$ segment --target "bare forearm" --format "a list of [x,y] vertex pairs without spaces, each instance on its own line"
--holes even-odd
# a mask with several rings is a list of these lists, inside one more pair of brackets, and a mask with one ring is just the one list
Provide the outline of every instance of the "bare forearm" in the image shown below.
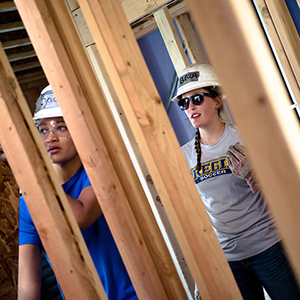
[[30,244],[26,244],[19,247],[19,266],[18,289],[18,300],[36,300],[40,299],[41,279],[41,259],[39,247],[35,245]]
[[18,291],[18,300],[39,300],[40,298],[40,291],[38,287],[36,286],[20,286],[19,284]]
[[83,191],[79,198],[80,199],[76,199],[67,194],[66,195],[72,209],[74,215],[79,226],[81,230],[83,230],[87,228],[93,224],[101,215],[102,213],[100,207],[94,194],[91,188],[92,187],[88,187],[83,190]]

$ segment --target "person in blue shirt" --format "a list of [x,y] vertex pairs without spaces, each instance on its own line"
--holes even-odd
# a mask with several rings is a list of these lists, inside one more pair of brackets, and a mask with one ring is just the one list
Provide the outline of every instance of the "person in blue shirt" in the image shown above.
[[[79,226],[109,300],[134,300],[138,299],[130,279],[97,200],[89,179],[80,159],[52,90],[51,86],[47,86],[42,92],[37,101],[34,119],[50,158]],[[53,299],[64,299],[49,262],[23,197],[21,195],[20,203],[19,246],[19,287],[18,300]],[[54,278],[55,284],[49,283]]]

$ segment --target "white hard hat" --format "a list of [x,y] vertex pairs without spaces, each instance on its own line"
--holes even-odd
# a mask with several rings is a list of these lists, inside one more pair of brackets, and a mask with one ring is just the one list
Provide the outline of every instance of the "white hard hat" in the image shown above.
[[184,69],[181,74],[179,78],[178,88],[176,96],[171,99],[176,102],[180,100],[178,97],[187,92],[197,89],[210,86],[220,86],[220,84],[216,74],[213,69],[211,65],[205,64],[192,64]]
[[51,85],[49,85],[43,89],[36,103],[36,108],[33,119],[34,120],[36,121],[43,118],[60,117],[64,116],[63,115],[61,110],[59,106],[53,93]]

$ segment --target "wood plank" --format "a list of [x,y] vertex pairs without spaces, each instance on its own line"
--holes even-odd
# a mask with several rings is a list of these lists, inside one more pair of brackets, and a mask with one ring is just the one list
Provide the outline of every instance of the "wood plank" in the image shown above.
[[23,92],[26,92],[27,90],[36,89],[40,89],[40,88],[48,85],[48,82],[46,78],[42,79],[36,79],[33,81],[26,83],[21,82],[20,84]]
[[13,40],[7,41],[2,43],[2,45],[4,49],[5,50],[14,48],[23,46],[30,45],[31,43],[30,39],[28,38],[24,38],[22,39]]
[[13,64],[13,68],[14,72],[18,72],[31,69],[41,67],[39,60],[34,62],[25,63],[14,65]]
[[[149,16],[155,11],[165,6],[176,3],[182,1],[170,0],[149,0],[145,1],[135,0],[120,0],[120,2],[126,15],[127,19],[130,24],[147,17]],[[67,0],[68,2],[69,7],[72,12],[80,7],[78,0]]]
[[[19,82],[22,80],[26,80],[32,78],[30,77],[34,77],[38,76],[43,75],[45,76],[43,71],[41,68],[40,70],[29,73],[19,74],[17,74],[17,78]],[[36,100],[38,98],[37,96]]]
[[158,27],[162,36],[167,49],[177,74],[179,75],[184,68],[190,64],[188,59],[186,55],[179,37],[172,19],[169,12],[167,8],[164,8],[154,13],[154,17],[156,21]]
[[[102,88],[109,102],[110,107],[125,143],[131,159],[135,167],[134,174],[138,173],[140,181],[147,196],[152,211],[147,210],[140,204],[148,201],[139,193],[135,192],[138,203],[131,202],[132,207],[142,207],[135,214],[139,220],[139,225],[147,239],[147,243],[151,244],[154,252],[152,256],[159,271],[163,283],[170,299],[176,299],[180,300],[185,299],[187,294],[189,299],[193,299],[191,291],[193,291],[194,283],[189,270],[186,264],[181,250],[175,237],[166,215],[158,194],[145,163],[141,155],[138,145],[135,140],[129,126],[124,112],[117,99],[112,85],[99,56],[98,50],[95,45],[90,45],[87,50],[93,66],[98,77],[101,83]],[[165,241],[158,239],[157,235],[151,225],[155,220],[148,219],[153,213],[157,223]],[[166,242],[169,252],[173,259],[174,265],[170,260],[169,255],[166,255],[164,247]],[[124,166],[124,158],[121,158],[122,167],[128,170],[128,164]],[[131,186],[137,186],[138,179],[132,180]],[[128,177],[133,175],[126,171]],[[184,292],[182,285],[185,287],[186,294]],[[176,269],[181,281],[177,277]],[[154,253],[160,253],[159,257]],[[146,223],[147,228],[143,228]],[[154,241],[153,236],[157,236]],[[163,265],[160,263],[163,261]],[[175,264],[176,270],[174,269]]]
[[146,1],[132,0],[120,0],[120,2],[123,8],[126,15],[127,19],[130,24],[136,21],[148,16],[154,12],[155,11],[170,4],[176,2],[173,0],[150,0]]
[[8,55],[8,58],[10,62],[21,60],[29,58],[36,57],[36,54],[34,50],[31,50],[29,51],[16,53]]
[[[300,147],[300,135],[299,120],[294,112],[286,108],[291,104],[279,71],[264,34],[253,6],[248,0],[241,0],[237,2],[233,0],[225,2],[221,0],[201,1],[201,7],[198,0],[188,0],[192,16],[199,34],[212,63],[215,67],[226,93],[229,107],[235,121],[239,127],[249,153],[255,171],[281,234],[286,249],[298,278],[300,278],[300,259],[299,255],[300,235],[299,218],[300,204],[299,200],[300,190],[300,163],[299,159]],[[213,11],[215,16],[222,15],[222,18],[214,18],[209,14],[203,14],[202,11]],[[197,17],[201,14],[201,18]]]
[[[154,31],[157,30],[157,25],[155,20],[153,16],[150,15],[149,17],[141,22],[137,22],[134,24],[132,24],[132,29],[135,35],[136,39],[140,39],[140,38],[144,37]],[[187,12],[188,10],[187,6],[185,1],[181,2],[180,2],[169,8],[169,14],[170,12],[172,18],[176,18],[175,17]]]
[[5,33],[13,31],[22,30],[20,29],[25,29],[25,28],[22,22],[21,21],[17,21],[19,22],[16,22],[0,24],[0,33]]
[[[182,281],[185,286],[187,285],[183,276],[189,280],[189,285],[194,285],[193,280],[190,280],[190,276],[189,271],[182,257],[182,253],[177,242],[174,238],[170,240],[170,236],[174,235],[171,231],[167,218],[161,216],[166,214],[161,211],[161,205],[157,210],[156,199],[158,195],[153,185],[149,188],[149,183],[145,183],[145,179],[149,177],[149,173],[142,158],[137,144],[134,139],[123,110],[118,101],[114,90],[98,52],[93,39],[85,21],[80,8],[72,12],[78,31],[83,42],[96,75],[101,85],[105,97],[110,100],[107,104],[112,112],[115,119],[108,120],[104,123],[111,124],[107,127],[113,127],[116,121],[127,149],[124,148],[121,153],[129,152],[130,158],[127,155],[120,157],[120,153],[115,159],[120,161],[121,166],[116,172],[120,174],[125,171],[127,180],[132,180],[128,184],[131,188],[135,187],[136,191],[134,193],[135,197],[128,197],[132,207],[141,207],[135,214],[147,243],[151,245],[150,250],[156,266],[158,269],[163,283],[170,299],[185,299],[185,295],[168,253],[167,255],[164,241],[158,237],[157,228],[153,225],[154,219],[148,219],[152,213],[145,206],[144,202],[147,203],[145,196],[138,188],[140,184],[131,162],[136,162],[138,159],[138,174],[143,173],[139,177],[146,192],[152,210],[159,225],[163,223],[160,227],[161,231],[166,232],[168,236],[163,237],[168,240],[168,243],[173,245],[174,249],[167,248],[173,253],[176,249],[175,259],[173,258],[177,267],[177,271],[181,274]],[[101,119],[106,118],[110,115],[101,108],[100,112],[105,115],[100,117]],[[108,141],[112,140],[111,136],[118,137],[115,133],[109,134]],[[190,289],[186,287],[186,292],[191,296]],[[120,141],[116,140],[114,143],[120,147]],[[123,186],[127,186],[124,179],[122,179]],[[159,208],[161,213],[158,217],[158,212]],[[161,265],[161,261],[164,261],[164,266]],[[139,199],[137,203],[133,199]],[[114,156],[114,150],[111,155]],[[145,219],[149,220],[145,223]],[[154,235],[157,238],[153,239]]]
[[212,228],[211,223],[203,205],[198,192],[191,177],[176,137],[141,53],[135,38],[124,13],[118,0],[104,1],[81,0],[79,2],[95,41],[104,64],[135,137],[166,211],[169,219],[194,278],[201,289],[201,296],[205,299],[242,299],[219,243]]
[[208,63],[208,60],[204,51],[201,46],[199,41],[196,35],[192,24],[188,14],[187,13],[179,15],[175,19],[176,23],[188,53],[191,60],[191,63]]
[[259,9],[268,33],[271,39],[272,45],[273,46],[280,63],[286,76],[298,107],[300,107],[300,56],[299,52],[300,46],[300,38],[296,29],[285,2],[284,1],[258,0],[256,2]]
[[18,10],[17,9],[13,1],[8,1],[6,2],[1,2],[0,5],[0,13],[12,11]]
[[[166,299],[165,292],[140,230],[137,224],[123,188],[101,135],[102,131],[109,129],[105,125],[105,118],[101,119],[97,113],[103,108],[101,104],[103,100],[101,90],[90,66],[80,40],[75,29],[69,13],[63,2],[51,1],[44,2],[39,0],[26,1],[25,5],[22,1],[17,1],[17,6],[44,70],[64,114],[65,120],[72,135],[75,144],[94,189],[103,212],[119,249],[137,292],[141,299]],[[120,155],[120,148],[116,147],[113,152]],[[97,120],[93,115],[97,115]]]
[[[153,261],[148,260],[147,263],[150,267],[154,263],[158,273],[165,286],[166,291],[170,293],[170,297],[174,299],[185,299],[185,295],[177,274],[158,227],[152,214],[151,210],[139,181],[136,173],[125,147],[119,131],[115,123],[103,98],[101,107],[99,107],[99,96],[101,92],[97,86],[95,75],[90,67],[89,76],[85,73],[82,79],[85,85],[89,85],[93,92],[93,97],[91,97],[89,104],[92,108],[93,113],[98,121],[98,127],[109,151],[115,168],[120,179],[124,190],[129,202],[150,254]],[[57,6],[56,1],[53,1],[51,14],[56,16],[56,20],[65,20],[60,23],[59,33],[64,32],[66,39],[67,48],[71,50],[75,48],[74,41],[75,32],[74,28],[67,27],[65,17],[61,14],[63,9]],[[138,286],[137,290],[141,297],[156,297],[158,294],[161,299],[164,295],[160,288],[161,283],[156,281],[155,275],[152,270],[152,279],[155,289],[148,284],[147,289],[144,288],[139,273],[133,275],[133,283]],[[73,58],[73,65],[78,67],[76,73],[80,73],[89,66],[84,52],[77,56],[78,50],[68,55]],[[130,252],[129,262],[124,261],[129,265],[129,271],[136,262],[136,257]],[[120,213],[125,214],[125,209]],[[69,35],[73,30],[74,34]],[[56,22],[57,27],[59,22]],[[87,33],[84,30],[83,34]]]
[[[81,294],[81,299],[105,299],[105,292],[103,298],[100,298],[101,292],[101,284],[98,276],[68,201],[57,179],[52,165],[32,118],[30,111],[2,47],[0,47],[0,111],[1,125],[0,130],[1,142],[11,168],[23,195],[42,242],[47,252],[55,255],[56,259],[51,262],[56,270],[59,265],[61,269],[57,276],[62,284],[66,298],[75,299]],[[31,13],[31,5],[26,0],[26,5]]]
[[300,38],[287,6],[284,0],[275,1],[273,0],[265,0],[265,4],[272,19],[277,32],[279,38],[290,63],[292,69],[295,75],[299,88],[300,86],[300,55],[299,51],[300,47]]

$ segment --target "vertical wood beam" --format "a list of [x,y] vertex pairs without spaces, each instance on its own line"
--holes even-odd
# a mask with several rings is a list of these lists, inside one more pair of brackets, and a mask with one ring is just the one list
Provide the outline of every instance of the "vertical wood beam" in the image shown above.
[[[212,63],[216,69],[228,98],[227,102],[246,144],[255,171],[281,234],[286,249],[296,273],[300,279],[300,227],[299,218],[300,204],[299,200],[300,190],[300,163],[299,159],[300,147],[300,127],[295,112],[287,109],[290,104],[288,95],[253,6],[248,0],[242,0],[238,2],[232,0],[228,1],[216,0],[207,1],[203,0],[188,0],[192,16],[195,22],[197,30]],[[202,14],[208,10],[211,14]]]
[[196,35],[192,24],[188,14],[186,13],[185,13],[175,17],[176,24],[183,40],[192,63],[198,63],[202,64],[204,63],[208,63],[208,61],[205,53],[202,48]]
[[81,299],[107,299],[99,278],[66,197],[56,178],[54,170],[47,153],[32,119],[30,111],[3,49],[1,45],[0,50],[0,112],[1,124],[0,129],[1,143],[6,154],[8,161],[23,195],[44,247],[51,257],[55,258],[51,262],[56,272],[57,277],[67,299],[76,299],[79,294]]
[[294,98],[300,110],[300,56],[299,52],[300,46],[300,38],[286,5],[285,1],[260,0],[256,0],[257,6],[259,10],[271,42],[280,63],[284,72],[293,94],[294,94]]
[[125,15],[118,0],[106,1],[81,0],[79,3],[97,46],[103,62],[110,77],[122,106],[149,170],[154,183],[158,190],[170,221],[194,277],[200,289],[203,299],[242,299],[219,243],[212,228],[209,218],[192,179],[179,145],[162,103],[158,95],[154,84]]
[[[123,124],[128,129],[125,116],[120,106],[116,107],[111,102],[109,106],[102,96],[101,91],[110,99],[114,99],[115,95],[110,83],[104,67],[98,59],[98,52],[82,14],[80,8],[76,9],[72,14],[80,24],[76,27],[81,39],[88,47],[87,52],[91,61],[98,80],[102,85],[101,89],[98,87],[95,75],[89,66],[89,73],[87,70],[88,61],[85,55],[83,48],[76,51],[71,51],[75,46],[73,43],[76,33],[74,28],[72,22],[67,22],[66,18],[63,14],[64,9],[53,0],[48,2],[53,17],[66,46],[69,50],[69,56],[73,65],[77,70],[78,77],[82,77],[80,80],[84,82],[84,86],[88,86],[94,93],[89,101],[89,105],[93,113],[104,141],[117,172],[139,227],[142,233],[156,268],[167,294],[170,299],[185,299],[187,296],[183,288],[161,233],[154,217],[147,199],[132,162],[133,159],[129,155],[123,141],[124,137],[124,132],[120,133],[120,129],[117,127],[116,122],[120,125],[119,119],[122,119]],[[132,144],[137,148],[136,142],[132,139]],[[80,75],[85,68],[85,72],[84,77]],[[103,77],[107,78],[105,83]],[[129,131],[126,133],[131,136]]]
[[[95,92],[88,103],[91,108],[100,131],[122,185],[139,227],[142,233],[154,264],[167,294],[170,299],[185,299],[187,296],[183,288],[161,233],[154,217],[147,199],[133,165],[132,161],[123,142],[123,132],[122,137],[113,117],[117,115],[116,120],[120,116],[125,124],[125,116],[119,106],[117,113],[112,106],[108,106],[101,93],[101,106],[99,100],[101,91],[97,84],[96,77],[89,66],[89,73],[87,70],[88,61],[86,57],[83,48],[76,51],[71,51],[74,47],[73,42],[76,36],[76,32],[72,22],[67,22],[64,13],[64,9],[54,1],[47,1],[56,25],[60,33],[69,52],[69,56],[73,65],[77,70],[78,78],[85,68],[85,73],[80,80],[84,83],[82,84]],[[97,56],[95,45],[91,45],[93,41],[82,15],[80,28],[76,27],[82,41],[86,42],[89,46],[88,54],[98,76],[99,83],[102,83],[102,91],[111,98],[115,94],[110,87],[109,80],[104,83],[102,76],[107,76],[103,66],[96,63],[95,55]],[[78,16],[80,9],[79,8],[71,14]],[[142,297],[153,297],[148,292]],[[130,260],[137,258],[131,256]],[[140,281],[135,285],[141,285]],[[108,89],[112,93],[109,95]],[[132,144],[136,144],[134,140]],[[161,293],[160,297],[164,297]]]
[[[109,153],[101,135],[107,130],[106,139],[113,138],[114,128],[108,128],[105,122],[109,122],[109,118],[104,115],[99,116],[99,111],[105,109],[109,116],[108,111],[103,100],[102,93],[91,68],[79,38],[73,24],[68,10],[63,2],[51,1],[32,1],[25,2],[16,1],[17,6],[47,77],[51,85],[61,108],[84,166],[90,179],[100,205],[122,256],[139,298],[144,299],[167,299],[165,291],[146,244],[127,199],[126,194],[114,167]],[[121,154],[122,149],[121,145],[114,145],[115,149],[110,149],[116,156]]]
[[153,14],[158,27],[162,36],[171,59],[178,76],[184,68],[190,64],[184,50],[173,21],[167,8],[166,7],[158,11]]
[[[160,201],[158,193],[154,186],[143,158],[140,152],[139,147],[135,140],[127,121],[126,116],[118,100],[112,84],[100,56],[83,16],[81,9],[79,8],[72,12],[77,28],[85,47],[95,73],[100,83],[108,105],[118,126],[130,157],[125,156],[126,150],[121,151],[122,157],[119,154],[117,159],[121,162],[120,168],[116,167],[118,174],[125,172],[125,176],[128,180],[134,177],[133,173],[138,175],[144,190],[147,195],[147,200],[136,187],[139,187],[138,178],[129,182],[129,186],[137,189],[134,192],[135,198],[138,199],[137,203],[132,202],[132,207],[141,206],[148,201],[156,220],[150,222],[149,218],[152,216],[152,212],[143,208],[134,213],[136,217],[147,241],[155,255],[152,255],[153,258],[157,257],[155,264],[158,269],[163,269],[159,271],[161,278],[170,299],[178,299],[182,300],[186,297],[182,285],[185,287],[186,293],[191,300],[193,294],[194,284],[193,280],[173,232]],[[170,259],[161,248],[166,246],[163,240],[159,241],[152,225],[156,221],[168,247],[170,254],[173,258],[174,266],[170,263]],[[177,279],[174,273],[175,267],[181,280]],[[108,138],[108,143],[112,140],[111,136],[117,137],[115,133]],[[126,163],[127,160],[131,160],[133,164],[130,162]],[[130,171],[134,165],[135,170]],[[102,108],[100,112],[105,114]],[[147,232],[151,233],[147,238]],[[124,178],[122,181],[124,186]],[[152,238],[156,235],[156,239]],[[163,265],[160,264],[163,260]],[[142,229],[146,226],[145,230]]]

